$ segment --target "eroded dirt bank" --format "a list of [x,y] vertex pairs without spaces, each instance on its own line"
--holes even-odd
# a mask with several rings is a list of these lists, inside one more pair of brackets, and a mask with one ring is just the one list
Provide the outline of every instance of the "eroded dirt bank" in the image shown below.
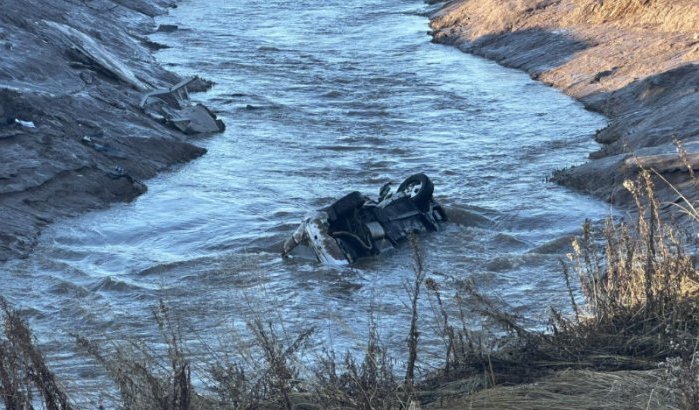
[[189,142],[184,134],[169,128],[145,115],[138,104],[147,90],[173,85],[182,79],[160,67],[151,54],[158,46],[143,37],[156,29],[153,17],[175,6],[175,0],[109,0],[83,1],[55,0],[49,5],[43,0],[0,0],[0,162],[0,261],[30,252],[41,228],[57,218],[104,206],[115,201],[130,201],[147,189],[141,181],[176,163],[187,161],[202,155],[205,151]]
[[[655,169],[694,200],[698,199],[696,189],[691,189],[690,168],[699,168],[699,2],[692,0],[457,0],[448,3],[432,16],[433,37],[436,42],[455,45],[464,51],[483,56],[507,66],[527,71],[532,77],[558,88],[583,102],[587,108],[604,114],[610,118],[609,126],[599,131],[594,138],[604,146],[597,152],[591,153],[588,163],[557,172],[553,180],[621,205],[627,205],[632,200],[622,185],[625,179],[634,175],[641,165]],[[663,182],[656,187],[663,201],[677,201],[678,195]],[[686,150],[689,167],[679,160],[674,139],[681,141]]]

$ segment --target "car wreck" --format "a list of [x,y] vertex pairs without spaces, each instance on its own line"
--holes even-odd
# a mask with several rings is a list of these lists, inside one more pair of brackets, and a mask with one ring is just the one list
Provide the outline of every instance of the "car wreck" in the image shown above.
[[282,257],[288,257],[297,246],[304,245],[311,249],[320,262],[330,265],[347,265],[363,257],[377,255],[389,249],[395,248],[412,234],[440,230],[441,224],[448,219],[444,210],[433,198],[434,184],[425,174],[420,173],[409,176],[394,190],[390,182],[381,187],[378,200],[373,200],[357,191],[352,192],[326,207],[308,214],[289,239],[283,243]]
[[193,134],[222,132],[226,129],[223,121],[219,119],[208,108],[201,104],[191,105],[189,98],[188,87],[200,79],[197,77],[191,77],[171,87],[152,91],[144,95],[139,105],[147,115],[156,120],[177,129],[186,134]]

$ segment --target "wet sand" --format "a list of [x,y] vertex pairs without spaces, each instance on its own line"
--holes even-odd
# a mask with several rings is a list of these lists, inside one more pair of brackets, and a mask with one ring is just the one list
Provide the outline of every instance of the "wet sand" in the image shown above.
[[144,37],[158,29],[153,18],[176,6],[174,0],[104,0],[79,3],[63,0],[53,1],[50,8],[41,0],[1,1],[0,26],[0,153],[3,159],[0,172],[0,261],[24,255],[31,251],[42,228],[59,218],[106,206],[115,201],[130,201],[148,188],[141,182],[176,164],[201,156],[205,150],[193,144],[185,134],[173,130],[146,116],[139,107],[139,101],[147,90],[170,86],[182,79],[158,65],[151,53],[161,47]]
[[[634,177],[641,166],[654,169],[693,201],[699,198],[689,168],[696,170],[699,165],[699,5],[695,0],[657,1],[531,0],[481,0],[477,1],[457,0],[447,3],[430,17],[434,41],[455,46],[463,50],[527,72],[534,78],[560,89],[583,103],[588,109],[602,113],[609,118],[609,126],[596,132],[595,139],[602,144],[600,150],[591,153],[586,164],[557,171],[552,177],[555,181],[623,206],[631,205],[633,200],[622,184],[625,179]],[[678,201],[678,195],[664,182],[658,181],[656,186],[659,197],[667,203]],[[687,152],[686,161],[679,160],[675,140],[680,140]]]

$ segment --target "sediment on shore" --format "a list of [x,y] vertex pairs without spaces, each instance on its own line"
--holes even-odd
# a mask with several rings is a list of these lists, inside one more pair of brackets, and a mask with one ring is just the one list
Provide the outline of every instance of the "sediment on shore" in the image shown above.
[[0,171],[0,261],[30,253],[42,228],[59,217],[70,216],[117,201],[129,201],[147,190],[142,181],[171,166],[201,156],[205,150],[192,144],[184,134],[169,128],[144,114],[138,104],[146,91],[176,84],[181,78],[158,65],[151,53],[161,46],[144,37],[157,29],[153,18],[175,6],[176,0],[115,0],[81,1],[57,0],[48,5],[40,0],[0,0],[0,154],[3,158]]
[[[558,171],[553,176],[554,181],[594,195],[622,206],[631,204],[632,198],[623,187],[623,181],[635,175],[641,167],[654,169],[692,201],[698,199],[698,190],[694,189],[693,172],[699,168],[699,4],[694,0],[456,0],[447,3],[431,17],[434,42],[454,45],[463,50],[527,72],[534,78],[559,89],[582,102],[588,109],[602,113],[609,118],[609,125],[595,134],[595,140],[602,144],[601,149],[591,153],[586,163]],[[679,195],[665,182],[659,181],[656,188],[659,196],[666,203],[682,201]],[[687,152],[678,157],[677,140]]]

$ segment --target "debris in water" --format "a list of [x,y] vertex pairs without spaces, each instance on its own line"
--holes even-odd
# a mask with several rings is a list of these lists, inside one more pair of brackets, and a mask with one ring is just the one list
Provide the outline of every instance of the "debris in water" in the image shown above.
[[188,87],[201,81],[196,77],[191,77],[169,88],[156,90],[145,94],[140,103],[140,107],[152,118],[171,126],[187,134],[191,134],[221,132],[225,130],[225,126],[222,120],[218,119],[208,108],[201,104],[191,105],[189,101]]
[[28,128],[36,128],[35,124],[31,121],[24,121],[19,119],[15,119],[15,123]]
[[356,191],[345,196],[329,206],[308,214],[293,234],[283,245],[282,255],[286,257],[300,244],[310,247],[321,262],[331,265],[343,265],[354,262],[359,258],[378,254],[395,247],[407,238],[410,234],[438,230],[447,217],[443,209],[433,198],[434,185],[426,175],[419,173],[409,177],[393,190],[390,183],[385,184],[380,190],[378,202]]

